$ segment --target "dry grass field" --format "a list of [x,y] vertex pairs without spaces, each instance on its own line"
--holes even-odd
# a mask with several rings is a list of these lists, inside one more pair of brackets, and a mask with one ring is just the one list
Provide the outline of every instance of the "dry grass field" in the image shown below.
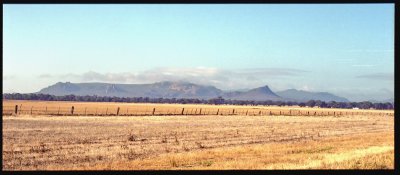
[[[210,115],[140,116],[62,116],[21,114],[14,116],[3,116],[3,170],[117,170],[160,169],[394,169],[394,117],[390,115],[298,116],[246,116],[242,115],[222,116]],[[254,108],[254,106],[171,105],[163,104],[92,103],[15,101],[3,101],[4,105],[39,106],[81,105],[96,106],[100,108],[111,105],[150,108],[155,107],[160,108],[221,108]],[[266,107],[256,106],[260,108],[283,110],[288,110],[294,108],[282,107]],[[332,111],[337,109],[320,109],[312,108],[311,110]],[[374,109],[366,112],[379,114]],[[298,110],[310,110],[302,107]],[[388,114],[394,111],[383,111]]]
[[233,114],[238,115],[312,115],[320,116],[337,115],[373,115],[384,116],[389,115],[393,116],[394,114],[393,110],[364,110],[342,109],[311,108],[305,107],[286,106],[282,107],[276,106],[249,106],[227,105],[213,105],[191,104],[162,104],[140,103],[128,103],[106,102],[76,102],[54,101],[37,101],[15,100],[3,100],[3,114],[9,113],[10,115],[15,110],[15,106],[18,105],[18,114],[33,114],[46,115],[50,114],[71,115],[71,107],[74,106],[74,115],[84,115],[88,114],[96,116],[103,115],[114,115],[117,113],[118,107],[120,108],[119,115],[152,115],[155,108],[154,115],[180,115],[184,107],[184,115],[194,115],[198,114],[205,115],[213,115],[217,114],[224,115],[229,115]]

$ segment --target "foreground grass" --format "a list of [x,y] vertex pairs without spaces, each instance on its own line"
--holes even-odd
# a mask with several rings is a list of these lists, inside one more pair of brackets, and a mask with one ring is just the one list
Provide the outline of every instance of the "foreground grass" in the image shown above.
[[393,169],[394,165],[394,150],[393,150],[382,153],[372,154],[364,156],[362,159],[356,159],[348,160],[341,162],[337,162],[329,164],[325,164],[321,166],[321,168],[328,169]]
[[211,115],[193,116],[156,116],[134,117],[118,116],[106,117],[64,116],[60,117],[19,115],[20,116],[3,116],[3,170],[50,170],[113,169],[117,170],[134,169],[289,169],[348,168],[381,168],[392,167],[393,159],[389,151],[393,150],[394,117],[377,116],[349,116],[335,117],[331,116],[315,117],[293,116],[215,116]]
[[77,167],[77,169],[92,170],[132,170],[155,169],[394,169],[394,133],[374,133],[372,134],[367,134],[337,137],[333,137],[315,141],[307,141],[246,145],[223,148],[219,148],[180,153],[169,153],[139,160],[127,161],[119,161],[87,166]]

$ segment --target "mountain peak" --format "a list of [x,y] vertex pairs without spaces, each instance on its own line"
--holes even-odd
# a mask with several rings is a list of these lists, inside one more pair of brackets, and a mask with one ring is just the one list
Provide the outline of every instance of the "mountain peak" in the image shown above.
[[48,87],[41,90],[40,92],[45,91],[53,92],[54,89],[61,89],[67,93],[72,93],[70,92],[78,91],[79,89],[79,87],[72,83],[68,82],[62,83],[64,82],[57,82],[56,84],[49,86]]
[[268,94],[274,94],[268,86],[269,85],[265,85],[265,86],[260,87],[250,90],[251,91],[263,93]]
[[224,97],[230,99],[247,100],[263,101],[268,100],[284,100],[279,96],[277,95],[273,92],[271,90],[267,85],[253,89],[250,90],[246,92],[239,92],[239,91],[228,93]]

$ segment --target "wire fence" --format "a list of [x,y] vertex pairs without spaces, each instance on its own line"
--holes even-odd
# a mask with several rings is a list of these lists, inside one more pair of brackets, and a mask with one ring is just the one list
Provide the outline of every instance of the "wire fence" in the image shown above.
[[234,115],[257,116],[274,116],[278,115],[295,116],[330,116],[365,115],[394,116],[394,113],[384,111],[380,112],[349,111],[341,111],[311,110],[285,109],[279,110],[279,109],[239,108],[179,108],[175,107],[165,108],[126,107],[77,107],[73,106],[69,107],[54,107],[20,106],[17,105],[13,106],[3,106],[2,115],[42,115],[65,116],[152,116],[175,115]]

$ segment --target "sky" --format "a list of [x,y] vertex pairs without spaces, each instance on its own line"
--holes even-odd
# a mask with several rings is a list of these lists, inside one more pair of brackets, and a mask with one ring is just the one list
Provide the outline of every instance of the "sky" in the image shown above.
[[54,5],[8,5],[3,5],[3,93],[32,93],[58,82],[102,82],[127,84],[152,83],[162,81],[188,81],[194,83],[214,86],[223,90],[239,90],[255,88],[268,85],[274,92],[293,88],[315,92],[328,92],[347,98],[352,101],[375,100],[383,100],[394,98],[394,4],[197,4],[126,4],[102,5],[98,4]]

